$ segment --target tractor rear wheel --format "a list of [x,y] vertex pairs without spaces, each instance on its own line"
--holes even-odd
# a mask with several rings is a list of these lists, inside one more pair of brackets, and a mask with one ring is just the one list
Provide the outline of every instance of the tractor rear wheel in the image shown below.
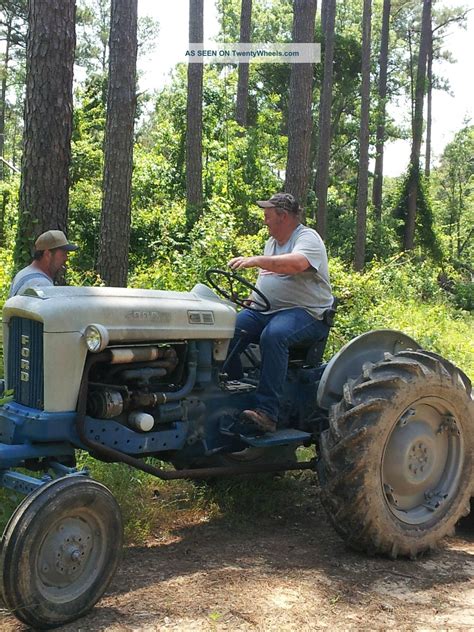
[[109,490],[99,483],[81,476],[69,476],[52,481],[37,489],[18,506],[5,529],[0,560],[0,574],[4,604],[22,621],[33,628],[51,628],[70,622],[87,613],[103,595],[113,577],[120,557],[122,538],[122,521],[119,507]]
[[329,417],[330,427],[321,436],[319,470],[322,502],[334,527],[349,545],[370,554],[384,554],[391,557],[406,556],[413,558],[424,551],[434,548],[444,536],[452,534],[459,519],[468,514],[473,481],[474,409],[470,381],[457,367],[437,354],[419,350],[388,354],[381,362],[365,364],[361,377],[345,383],[342,400],[331,407]]

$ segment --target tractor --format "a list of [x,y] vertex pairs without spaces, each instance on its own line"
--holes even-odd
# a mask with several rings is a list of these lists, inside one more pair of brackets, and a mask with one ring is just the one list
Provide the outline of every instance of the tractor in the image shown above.
[[[119,506],[109,490],[76,465],[75,450],[84,450],[103,462],[122,462],[165,480],[196,479],[307,469],[318,472],[322,503],[333,526],[348,545],[367,554],[415,558],[451,534],[460,518],[468,513],[473,481],[474,405],[468,376],[448,360],[426,349],[401,331],[379,330],[361,334],[339,350],[326,364],[322,360],[326,339],[290,349],[287,374],[276,433],[245,432],[238,420],[242,411],[252,407],[259,374],[259,348],[253,345],[244,352],[245,376],[239,381],[230,380],[226,372],[228,349],[235,332],[236,305],[246,305],[243,288],[256,290],[244,277],[225,270],[212,269],[207,272],[207,284],[197,283],[190,292],[96,287],[46,287],[30,289],[6,302],[3,313],[5,379],[0,409],[0,486],[25,496],[6,525],[0,545],[0,597],[19,620],[38,629],[62,625],[86,614],[105,593],[119,562],[122,538],[122,521]],[[315,446],[315,458],[298,462],[295,452],[299,446]],[[260,294],[252,309],[268,309],[267,299]],[[331,325],[334,308],[323,315]],[[165,461],[175,468],[160,466]]]

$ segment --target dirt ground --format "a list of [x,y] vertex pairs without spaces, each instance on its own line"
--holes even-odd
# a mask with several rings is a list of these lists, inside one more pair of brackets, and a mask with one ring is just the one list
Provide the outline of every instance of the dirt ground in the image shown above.
[[[293,510],[283,511],[255,524],[230,525],[224,518],[179,525],[165,536],[158,533],[145,547],[130,547],[125,550],[121,566],[108,592],[87,617],[60,629],[66,631],[159,631],[163,630],[198,631],[383,630],[474,630],[474,520],[470,519],[456,536],[445,541],[438,551],[416,561],[369,558],[348,550],[329,525],[319,504],[317,487],[307,486],[302,500]],[[0,610],[0,631],[19,632],[27,629],[4,610]]]

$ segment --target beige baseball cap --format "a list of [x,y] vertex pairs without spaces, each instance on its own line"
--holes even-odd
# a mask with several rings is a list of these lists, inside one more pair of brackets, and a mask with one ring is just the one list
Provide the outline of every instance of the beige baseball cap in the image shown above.
[[69,243],[64,233],[59,230],[50,230],[41,234],[35,241],[35,250],[38,251],[51,250],[56,248],[60,248],[66,251],[74,251],[78,249],[77,245]]

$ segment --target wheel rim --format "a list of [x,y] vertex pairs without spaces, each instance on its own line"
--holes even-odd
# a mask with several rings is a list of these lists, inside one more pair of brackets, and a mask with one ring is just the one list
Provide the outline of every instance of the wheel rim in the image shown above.
[[51,602],[61,603],[69,602],[86,592],[93,584],[102,570],[106,552],[106,526],[100,515],[88,511],[86,507],[76,509],[72,515],[64,515],[53,521],[46,533],[38,549],[35,562],[35,566],[37,573],[37,587],[44,598]]
[[402,522],[415,525],[427,522],[445,512],[446,508],[458,487],[464,460],[464,443],[461,427],[453,414],[447,401],[436,397],[426,397],[418,400],[407,407],[397,420],[386,442],[382,464],[382,484],[385,500],[391,512]]

